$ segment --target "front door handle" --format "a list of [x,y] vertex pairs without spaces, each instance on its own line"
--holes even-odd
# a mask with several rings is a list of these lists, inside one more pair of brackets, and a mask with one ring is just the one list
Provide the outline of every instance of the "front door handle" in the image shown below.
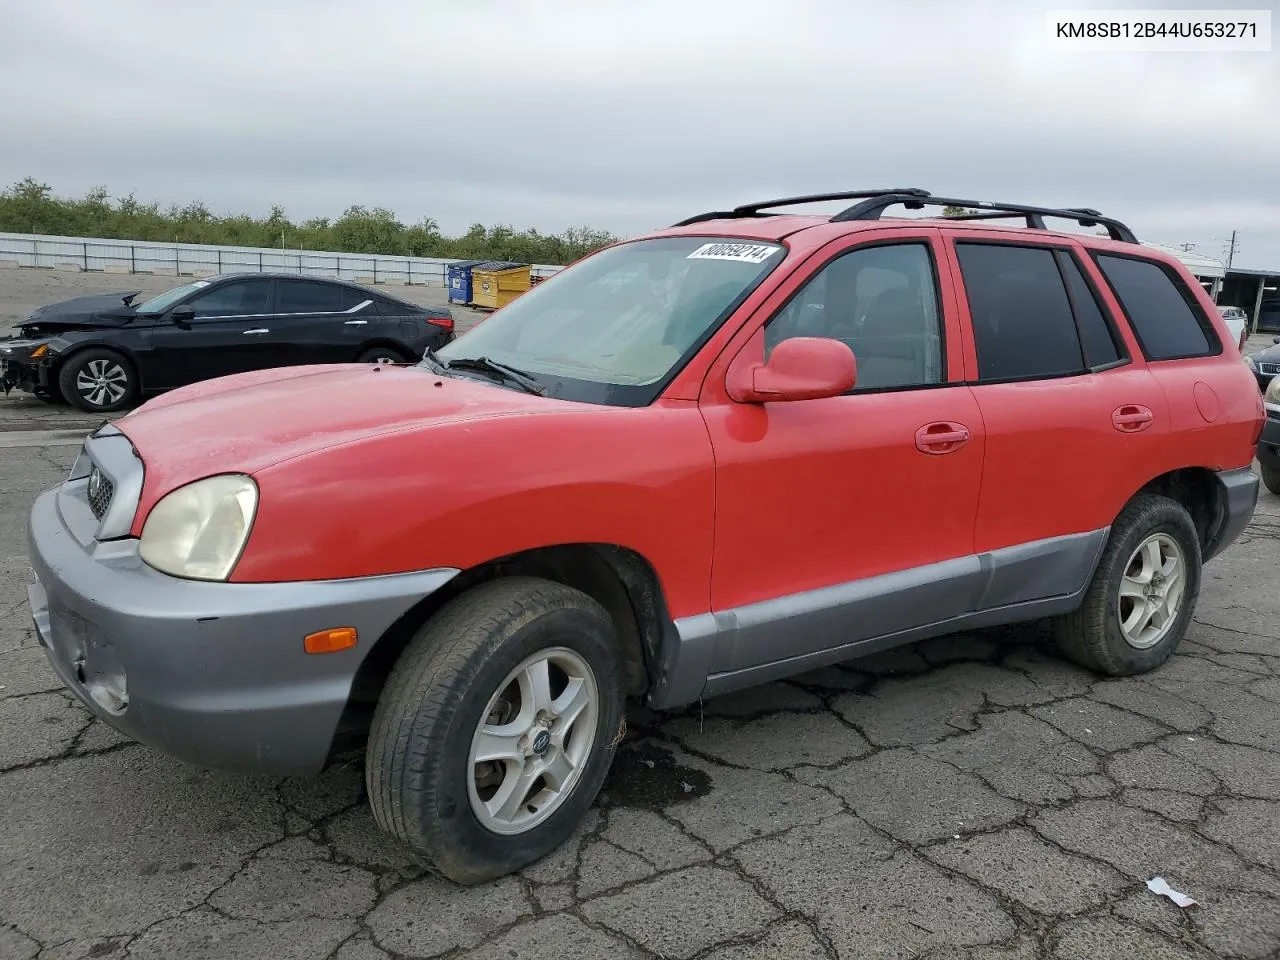
[[918,429],[915,435],[916,446],[921,452],[932,455],[939,455],[953,452],[964,446],[970,438],[970,432],[963,424],[952,422],[942,421],[928,424]]
[[243,331],[243,335],[257,335],[266,334],[270,332],[268,328],[254,328]]
[[1122,406],[1113,411],[1112,418],[1113,425],[1117,431],[1128,433],[1139,431],[1149,426],[1153,421],[1153,415],[1151,410],[1144,406],[1135,404]]
[[356,320],[349,320],[344,322],[345,325],[367,325],[368,321],[361,319]]

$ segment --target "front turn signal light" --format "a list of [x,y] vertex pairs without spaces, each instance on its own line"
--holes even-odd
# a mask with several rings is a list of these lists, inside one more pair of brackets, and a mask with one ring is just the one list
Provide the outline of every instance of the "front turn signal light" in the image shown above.
[[38,347],[30,354],[30,358],[35,359],[43,356],[47,354],[49,349],[47,344],[43,344]]

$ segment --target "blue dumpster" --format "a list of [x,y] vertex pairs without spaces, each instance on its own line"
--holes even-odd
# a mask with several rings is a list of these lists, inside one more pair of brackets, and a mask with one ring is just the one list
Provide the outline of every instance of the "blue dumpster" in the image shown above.
[[472,298],[472,268],[477,265],[486,262],[482,260],[466,260],[450,264],[447,269],[448,298],[449,302],[463,304],[470,303]]

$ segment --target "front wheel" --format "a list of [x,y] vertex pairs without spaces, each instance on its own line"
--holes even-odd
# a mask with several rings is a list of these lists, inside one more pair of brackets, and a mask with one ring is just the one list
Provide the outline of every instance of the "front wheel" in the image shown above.
[[1060,648],[1070,660],[1105,675],[1122,676],[1148,672],[1166,661],[1183,638],[1192,618],[1200,585],[1202,556],[1198,535],[1188,511],[1178,502],[1160,495],[1145,494],[1132,500],[1113,524],[1108,542],[1080,608],[1055,620],[1055,635]]
[[511,873],[547,855],[567,840],[599,793],[611,764],[615,739],[623,718],[623,679],[614,627],[605,609],[580,591],[549,581],[523,577],[495,581],[477,587],[448,604],[419,631],[396,663],[375,711],[366,760],[366,784],[375,821],[457,883],[476,883]]
[[74,354],[63,363],[58,375],[58,386],[64,398],[79,409],[92,413],[106,413],[120,410],[132,402],[138,392],[137,378],[132,365],[120,354],[110,349],[91,348]]

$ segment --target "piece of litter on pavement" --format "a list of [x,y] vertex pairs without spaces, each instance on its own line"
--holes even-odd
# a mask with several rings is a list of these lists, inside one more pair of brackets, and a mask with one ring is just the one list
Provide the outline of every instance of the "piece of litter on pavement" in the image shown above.
[[687,782],[683,781],[681,783],[682,788],[685,793],[693,792],[693,786]]
[[1087,734],[1092,734],[1092,730],[1091,730],[1087,728],[1083,731]]
[[1157,876],[1147,881],[1146,885],[1151,892],[1168,897],[1180,907],[1184,908],[1199,904],[1196,900],[1182,893],[1172,889],[1162,877]]
[[655,761],[650,759],[646,759],[642,761],[650,768],[655,768]]

